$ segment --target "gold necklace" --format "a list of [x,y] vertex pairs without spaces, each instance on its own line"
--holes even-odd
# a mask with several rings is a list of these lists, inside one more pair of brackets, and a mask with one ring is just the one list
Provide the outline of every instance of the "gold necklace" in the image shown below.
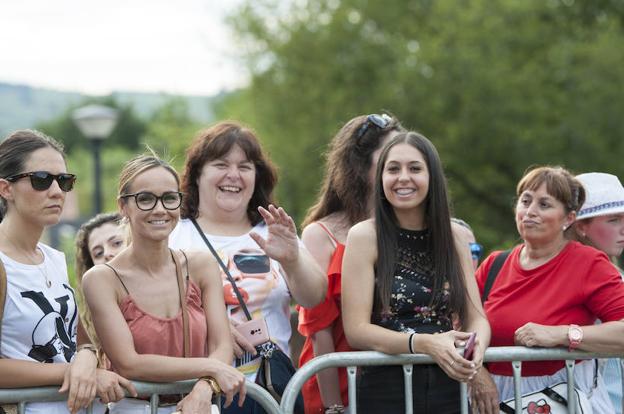
[[40,251],[42,256],[43,260],[41,264],[36,264],[36,257],[34,261],[30,255],[30,252],[22,249],[18,249],[15,244],[7,235],[3,229],[1,231],[6,239],[13,247],[16,251],[20,251],[33,263],[27,263],[34,266],[35,266],[39,272],[43,275],[47,288],[50,288],[52,284],[48,276],[47,271],[44,266],[46,257],[44,252],[36,245],[36,250]]

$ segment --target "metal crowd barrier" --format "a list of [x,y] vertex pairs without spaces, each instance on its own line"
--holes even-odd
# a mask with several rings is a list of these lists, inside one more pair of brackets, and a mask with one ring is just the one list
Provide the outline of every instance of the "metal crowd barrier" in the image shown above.
[[[349,412],[353,414],[357,413],[356,398],[356,376],[357,366],[392,365],[403,365],[405,388],[405,414],[413,414],[412,387],[412,369],[414,365],[435,363],[429,355],[419,354],[389,355],[378,352],[343,352],[323,355],[310,361],[298,370],[289,383],[283,395],[280,408],[283,414],[293,414],[295,400],[303,385],[311,376],[326,368],[337,367],[347,367],[348,380]],[[522,361],[533,361],[564,360],[568,378],[568,401],[573,401],[574,385],[573,371],[576,360],[613,357],[624,358],[621,353],[590,353],[582,351],[569,352],[565,349],[554,348],[548,349],[540,349],[520,347],[497,347],[486,350],[484,362],[512,362],[515,391],[515,413],[522,413],[520,380]],[[468,414],[468,404],[467,387],[465,383],[461,383],[460,387],[461,397],[461,414]],[[567,411],[571,414],[575,414],[576,409],[575,404],[570,404]],[[624,379],[624,366],[620,358],[620,366],[622,377]],[[624,380],[621,386],[624,393]],[[624,400],[622,403],[624,411]]]
[[[58,394],[58,387],[45,387],[10,389],[0,389],[0,404],[19,402],[18,407],[18,414],[25,414],[25,406],[27,402],[60,401],[67,399],[67,394]],[[132,381],[139,395],[150,395],[150,408],[152,414],[157,414],[159,401],[159,395],[189,393],[196,381],[194,380],[188,380],[171,383],[153,383]],[[281,412],[279,406],[272,396],[265,389],[254,383],[246,381],[247,397],[252,399],[259,403],[268,414],[278,414]],[[87,414],[91,414],[92,407],[88,407]]]

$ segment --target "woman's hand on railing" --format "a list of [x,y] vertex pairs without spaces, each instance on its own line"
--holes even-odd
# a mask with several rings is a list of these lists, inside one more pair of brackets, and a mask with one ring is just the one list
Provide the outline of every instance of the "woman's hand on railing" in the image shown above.
[[499,398],[497,389],[487,369],[483,367],[479,371],[469,383],[469,388],[471,400],[471,405],[474,413],[485,414],[499,414]]
[[177,404],[177,411],[186,414],[198,414],[211,413],[211,409],[213,392],[209,383],[200,379],[193,387],[192,391]]
[[245,380],[245,376],[235,368],[219,361],[216,361],[219,365],[215,372],[211,374],[214,378],[225,396],[224,407],[228,407],[232,402],[234,395],[238,393],[239,397],[238,401],[241,408],[246,396]]
[[473,378],[476,373],[478,368],[475,363],[464,358],[458,354],[455,344],[462,341],[467,341],[471,333],[469,333],[451,330],[453,331],[430,335],[430,345],[427,347],[426,351],[445,372],[450,377],[459,381],[466,382]]
[[82,408],[86,408],[96,396],[96,375],[97,359],[95,353],[89,350],[83,350],[76,353],[72,361],[65,372],[64,380],[58,392],[63,393],[69,391],[67,401],[69,411],[73,414],[77,412]]
[[125,397],[124,387],[127,390],[130,396],[136,397],[138,394],[132,382],[114,372],[103,369],[97,369],[96,375],[97,395],[103,403],[116,402]]
[[567,345],[568,331],[568,327],[564,325],[560,326],[547,326],[529,322],[516,330],[514,336],[514,341],[516,345],[530,347],[554,347]]

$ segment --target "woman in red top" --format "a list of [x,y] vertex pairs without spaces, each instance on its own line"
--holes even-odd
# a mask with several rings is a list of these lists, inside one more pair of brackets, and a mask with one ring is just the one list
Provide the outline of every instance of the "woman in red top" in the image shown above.
[[[594,352],[609,351],[624,352],[624,286],[616,268],[611,264],[604,253],[564,237],[565,230],[574,223],[577,212],[585,200],[585,192],[580,182],[562,167],[539,167],[528,172],[518,183],[515,216],[517,229],[524,242],[513,249],[498,273],[484,306],[492,331],[490,346],[564,347]],[[514,397],[511,363],[490,363],[488,369],[482,368],[471,383],[473,406],[481,413],[499,413],[498,402]],[[521,389],[522,394],[539,390],[567,380],[563,361],[523,362]],[[592,387],[595,363],[590,359],[575,366],[575,386],[588,393]],[[591,404],[595,413],[612,413],[613,409],[599,375],[597,388],[592,390]],[[501,252],[495,252],[484,261],[475,274],[482,293],[488,273],[495,258]],[[605,323],[593,325],[597,317]]]
[[[304,221],[302,241],[323,269],[327,269],[328,289],[325,301],[312,309],[299,309],[299,332],[306,337],[300,358],[300,367],[316,356],[332,352],[351,351],[344,334],[340,312],[342,254],[348,230],[354,224],[370,217],[372,212],[372,184],[379,154],[384,143],[403,129],[397,119],[389,116],[374,114],[355,117],[344,125],[332,140],[327,159],[327,171],[317,202],[309,211]],[[306,413],[340,413],[348,403],[346,369],[329,368],[312,377],[303,387]]]

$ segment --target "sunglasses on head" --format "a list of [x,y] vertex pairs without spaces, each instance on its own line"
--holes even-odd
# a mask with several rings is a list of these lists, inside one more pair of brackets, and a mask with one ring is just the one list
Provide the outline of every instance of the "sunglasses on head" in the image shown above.
[[473,260],[478,260],[482,257],[483,253],[483,247],[481,244],[477,243],[471,243],[473,242],[469,243],[470,247],[471,253]]
[[175,210],[180,207],[182,200],[182,193],[173,191],[164,192],[160,197],[150,192],[145,191],[132,194],[121,195],[120,198],[135,197],[135,202],[138,208],[143,211],[149,211],[155,208],[156,204],[160,200],[163,207],[167,210]]
[[72,191],[76,178],[74,174],[65,173],[56,175],[45,171],[35,171],[33,172],[28,172],[14,175],[4,178],[10,182],[14,182],[22,178],[29,177],[33,189],[37,191],[44,191],[50,188],[54,180],[56,180],[61,190],[65,192]]
[[386,114],[378,115],[380,114],[371,114],[366,117],[366,121],[363,124],[358,130],[356,136],[359,140],[369,129],[372,126],[376,127],[381,130],[385,129],[389,125],[392,120],[392,118]]

